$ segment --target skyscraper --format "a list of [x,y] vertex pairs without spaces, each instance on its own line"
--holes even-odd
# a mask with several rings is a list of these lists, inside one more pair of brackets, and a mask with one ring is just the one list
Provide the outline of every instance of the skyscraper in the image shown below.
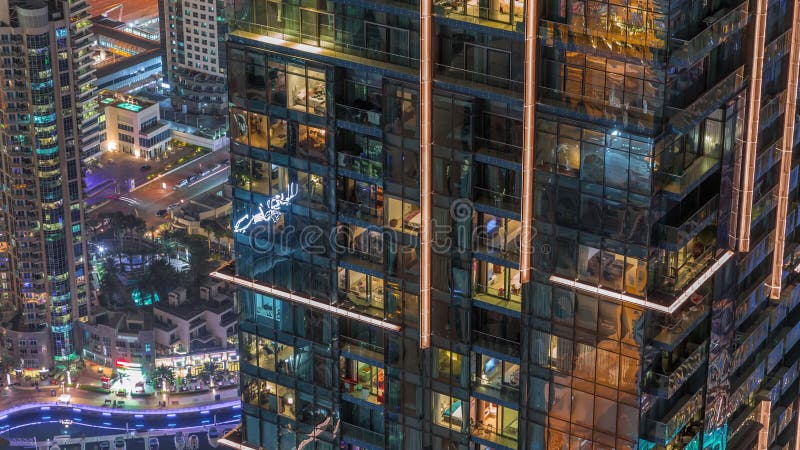
[[268,2],[235,2],[228,48],[229,91],[236,262],[213,275],[240,285],[244,444],[269,449],[510,449],[797,448],[800,263],[796,110],[800,48],[800,3],[769,1],[596,1],[439,0]]
[[227,23],[223,15],[226,9],[226,2],[222,0],[159,0],[159,9],[163,54],[163,68],[165,79],[171,86],[173,93],[172,103],[176,109],[193,114],[221,115],[227,112],[227,98],[225,94],[225,38],[227,31]]
[[0,111],[0,182],[3,188],[0,197],[0,277],[3,312],[3,354],[11,367],[22,370],[49,367],[76,357],[73,323],[89,317],[88,270],[84,240],[83,186],[81,176],[81,158],[99,151],[99,119],[90,50],[91,38],[87,1],[26,1],[0,3]]

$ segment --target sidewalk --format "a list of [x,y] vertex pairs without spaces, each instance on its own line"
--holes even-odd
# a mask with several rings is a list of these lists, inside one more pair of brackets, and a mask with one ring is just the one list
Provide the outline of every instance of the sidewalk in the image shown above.
[[[38,392],[34,386],[17,386],[0,388],[0,414],[8,408],[22,404],[38,402],[57,403],[62,393],[70,395],[70,405],[77,406],[85,406],[104,407],[110,410],[142,410],[175,409],[207,405],[239,399],[237,386],[228,387],[205,392],[180,394],[159,393],[144,397],[119,397],[113,393],[109,394],[82,390],[77,387],[65,388],[58,384],[56,385],[41,385]],[[99,386],[97,377],[84,370],[76,382],[76,386],[83,384]],[[112,401],[116,400],[125,402],[122,407],[112,407],[106,404],[107,399]],[[218,394],[220,399],[215,399]],[[54,391],[56,395],[50,394]]]

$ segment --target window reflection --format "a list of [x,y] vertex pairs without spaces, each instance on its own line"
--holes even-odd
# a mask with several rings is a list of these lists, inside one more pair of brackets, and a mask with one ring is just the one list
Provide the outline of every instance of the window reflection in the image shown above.
[[344,300],[358,307],[367,313],[376,317],[384,318],[384,284],[382,279],[352,270],[339,268],[338,275],[338,284],[339,292],[344,294]]
[[289,95],[289,108],[317,115],[325,115],[326,107],[325,74],[324,71],[316,70],[309,68],[307,72],[305,67],[290,63],[287,66],[286,82]]
[[519,253],[520,241],[520,233],[521,229],[519,221],[496,216],[486,213],[477,213],[475,217],[475,226],[477,229],[475,234],[478,248],[490,253],[497,252],[504,254],[506,253],[515,255]]
[[505,361],[486,355],[474,354],[476,371],[473,377],[474,382],[482,386],[493,388],[499,390],[505,388],[509,388],[518,389],[520,381],[520,368],[518,364]]
[[387,197],[387,205],[388,209],[387,214],[388,226],[394,230],[415,233],[419,231],[421,220],[421,213],[418,205],[411,203],[392,197]]
[[433,392],[433,419],[435,424],[455,430],[460,431],[466,423],[465,418],[465,410],[468,412],[462,400],[443,394],[437,392]]
[[[476,298],[483,299],[487,296],[509,301],[519,304],[521,301],[521,292],[520,273],[517,269],[479,260],[474,260],[473,265],[473,273],[475,282],[474,286]],[[521,306],[517,305],[515,309],[519,310]]]
[[340,357],[339,363],[339,367],[342,380],[343,392],[374,404],[383,404],[385,396],[385,376],[384,369],[362,362],[342,357]]
[[471,418],[474,424],[474,434],[479,437],[504,444],[509,440],[513,442],[517,440],[519,432],[519,422],[518,411],[508,407],[498,405],[484,400],[480,400],[473,397],[470,401],[471,403]]
[[310,126],[298,124],[297,151],[297,155],[322,162],[327,162],[327,153],[326,130]]
[[598,284],[616,290],[621,290],[634,295],[643,296],[646,290],[647,280],[647,262],[612,252],[583,245],[579,245],[578,258],[578,275],[581,280],[593,284]]

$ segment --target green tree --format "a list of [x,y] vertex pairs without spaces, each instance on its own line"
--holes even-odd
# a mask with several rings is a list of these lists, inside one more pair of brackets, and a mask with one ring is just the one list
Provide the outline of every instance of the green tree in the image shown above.
[[161,301],[167,299],[169,292],[182,282],[182,277],[169,262],[163,259],[152,259],[140,281],[140,288],[145,291],[157,295]]
[[204,237],[195,235],[190,237],[187,243],[190,257],[189,266],[189,284],[188,288],[193,295],[198,295],[201,282],[212,269],[212,265],[209,259],[209,252]]

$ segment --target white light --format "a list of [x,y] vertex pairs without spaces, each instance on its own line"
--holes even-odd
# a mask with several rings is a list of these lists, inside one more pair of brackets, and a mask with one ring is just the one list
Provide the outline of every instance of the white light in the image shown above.
[[245,280],[241,278],[224,274],[217,272],[211,272],[210,277],[226,281],[288,301],[319,309],[334,314],[397,332],[402,328],[398,325],[383,321],[370,316],[365,315],[352,312],[352,311],[317,301],[291,293]]
[[281,207],[288,205],[298,195],[298,185],[295,183],[290,183],[286,193],[277,194],[268,200],[266,204],[259,203],[258,208],[259,212],[252,215],[247,214],[238,219],[234,226],[234,232],[239,233],[245,232],[251,225],[263,222],[276,222],[283,214],[280,210]]
[[727,251],[696,280],[678,296],[674,302],[669,307],[650,302],[644,299],[624,294],[595,286],[582,282],[554,275],[550,276],[549,280],[554,283],[569,287],[586,292],[593,293],[604,297],[638,305],[650,309],[669,314],[671,314],[678,310],[685,301],[693,294],[725,264],[735,254],[731,251]]

